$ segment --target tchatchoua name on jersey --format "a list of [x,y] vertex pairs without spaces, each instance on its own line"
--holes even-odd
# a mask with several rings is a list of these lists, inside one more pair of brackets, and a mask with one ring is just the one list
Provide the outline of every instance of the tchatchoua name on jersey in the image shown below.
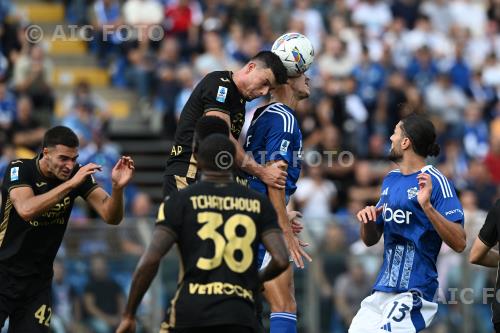
[[213,282],[207,284],[189,283],[189,293],[193,295],[193,294],[202,295],[226,295],[230,296],[235,295],[253,301],[253,295],[252,291],[244,288],[242,286],[225,282]]
[[255,199],[243,198],[239,197],[207,195],[199,195],[195,196],[191,196],[190,199],[192,203],[194,210],[207,209],[212,209],[228,211],[232,211],[236,210],[253,213],[260,213],[261,209],[259,200]]

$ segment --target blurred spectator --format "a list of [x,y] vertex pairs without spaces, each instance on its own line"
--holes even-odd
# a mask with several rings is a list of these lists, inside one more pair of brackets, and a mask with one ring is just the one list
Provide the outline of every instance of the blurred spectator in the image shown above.
[[238,66],[226,53],[223,45],[221,36],[218,33],[211,31],[203,33],[203,45],[205,52],[196,58],[194,62],[194,67],[197,77],[201,78],[213,71],[226,70],[235,70]]
[[462,89],[462,91],[466,92],[470,85],[471,70],[464,57],[464,45],[459,43],[455,45],[455,58],[449,71],[450,78],[453,84],[454,85]]
[[15,145],[17,149],[22,148],[30,150],[33,154],[38,153],[41,146],[46,129],[41,124],[41,123],[34,118],[32,112],[32,104],[30,99],[26,96],[22,96],[18,99],[17,106],[17,111],[16,118],[11,127],[8,134],[10,141]]
[[329,35],[324,40],[325,45],[323,53],[319,55],[317,62],[320,73],[323,76],[345,77],[350,75],[355,65],[355,60],[347,52],[346,43],[339,38]]
[[78,324],[81,320],[81,303],[76,290],[67,279],[66,272],[63,261],[56,258],[53,265],[54,273],[52,291],[52,307],[53,311],[51,321],[51,325],[55,333],[72,332],[82,328]]
[[126,299],[123,291],[118,284],[109,274],[108,264],[106,258],[101,255],[94,255],[90,261],[90,278],[85,290],[83,297],[83,306],[86,316],[86,320],[88,327],[92,332],[99,333],[109,333],[114,332],[120,322],[121,316],[125,309],[125,305]]
[[460,89],[453,85],[448,74],[444,73],[440,73],[435,81],[425,89],[425,99],[429,112],[439,116],[448,125],[453,132],[450,134],[455,135],[459,134],[460,124],[462,122],[464,110],[467,105],[467,97]]
[[390,23],[392,19],[392,14],[389,7],[385,1],[377,0],[362,0],[353,8],[352,19],[354,23],[364,26],[370,36],[380,36],[385,29]]
[[31,49],[28,55],[22,55],[17,61],[14,68],[14,74],[13,83],[17,93],[29,95],[32,100],[34,106],[37,112],[39,108],[52,112],[54,104],[54,99],[52,89],[52,77],[53,65],[51,61],[45,56],[44,51],[40,46],[35,45]]
[[496,95],[495,90],[493,87],[485,85],[482,80],[481,72],[477,71],[471,74],[470,83],[467,91],[470,98],[476,102],[480,104],[481,107],[485,109],[485,119],[489,120],[493,116],[491,112],[493,106],[496,99]]
[[274,40],[287,30],[287,26],[291,16],[291,12],[285,2],[281,0],[271,0],[264,2],[263,14],[264,18],[264,25],[268,25],[270,30],[273,33],[272,40]]
[[500,185],[500,123],[500,119],[498,118],[492,122],[491,127],[490,144],[490,148],[485,158],[484,162],[488,170],[492,180],[496,185]]
[[419,13],[419,9],[421,4],[419,0],[394,0],[391,5],[391,9],[394,19],[401,18],[406,23],[407,28],[411,29],[414,27],[417,17]]
[[469,170],[467,176],[467,189],[471,190],[476,195],[479,208],[486,211],[490,209],[494,202],[495,197],[497,192],[497,187],[492,181],[492,177],[488,169],[487,164],[483,164],[481,161],[473,160],[469,164]]
[[156,84],[156,93],[155,106],[158,114],[163,116],[163,121],[159,121],[158,123],[163,125],[163,132],[172,139],[176,128],[176,120],[175,115],[176,111],[176,99],[181,88],[177,78],[177,71],[180,64],[180,55],[179,42],[174,38],[168,37],[163,40],[159,51],[158,60],[156,66],[155,76]]
[[178,121],[183,108],[185,104],[189,98],[193,90],[195,85],[193,72],[189,66],[184,65],[178,69],[176,75],[181,89],[175,101],[175,111],[176,121]]
[[465,152],[469,158],[476,159],[483,159],[489,151],[489,131],[488,126],[482,115],[482,111],[478,103],[470,102],[465,110],[464,121],[463,144]]
[[416,86],[420,91],[424,91],[434,80],[438,73],[438,68],[432,57],[431,50],[427,47],[422,47],[416,51],[415,56],[410,63],[406,71],[407,78],[416,85]]
[[97,49],[97,58],[98,62],[102,67],[106,67],[109,63],[110,59],[113,54],[117,55],[119,51],[119,45],[122,44],[122,39],[120,33],[120,31],[116,29],[123,24],[123,20],[121,16],[121,9],[119,1],[115,0],[97,0],[93,5],[93,16],[92,21],[95,31],[94,36]]
[[450,1],[446,0],[427,0],[423,2],[420,8],[421,12],[430,18],[432,24],[436,29],[442,33],[447,33],[452,23],[452,17],[449,6]]
[[362,56],[360,62],[353,70],[353,75],[356,81],[357,89],[357,93],[361,98],[364,104],[369,111],[370,112],[374,110],[377,102],[377,92],[384,86],[386,74],[382,66],[378,63],[371,61],[367,48],[363,48]]
[[155,0],[126,0],[123,6],[123,12],[125,23],[126,23],[132,26],[147,26],[155,24],[161,24],[164,17],[164,12],[159,1]]
[[340,318],[339,326],[344,330],[338,330],[338,332],[342,332],[346,331],[355,315],[359,309],[361,303],[364,298],[370,295],[373,281],[368,275],[359,259],[351,256],[347,262],[348,271],[340,275],[335,282],[334,289],[334,296],[335,306]]
[[323,20],[320,13],[317,9],[313,8],[310,0],[297,0],[295,4],[295,8],[292,12],[293,19],[297,20],[302,22],[304,26],[304,33],[310,40],[314,48],[315,52],[319,53],[321,50],[321,40],[325,31]]
[[73,92],[67,94],[63,100],[63,116],[75,115],[79,105],[87,105],[93,109],[95,114],[103,124],[104,128],[111,117],[111,114],[107,102],[97,93],[91,89],[89,82],[83,80],[75,84]]
[[405,89],[407,85],[406,79],[402,73],[396,71],[396,72],[391,73],[387,79],[387,86],[380,92],[377,109],[375,117],[377,122],[381,127],[379,128],[382,132],[383,135],[389,135],[402,117],[403,108],[402,106],[406,104],[407,98]]
[[331,323],[332,316],[334,309],[334,284],[338,277],[347,270],[348,250],[345,244],[345,235],[342,228],[330,222],[326,228],[324,235],[319,244],[315,258],[312,265],[315,283],[320,293],[320,313],[321,331],[325,332],[329,331]]
[[[171,1],[166,5],[164,15],[165,19],[164,24],[167,35],[175,38],[180,44],[183,54],[187,49],[195,47],[198,38],[199,25],[202,23],[203,15],[198,1],[182,0],[178,0],[176,1]],[[217,30],[221,28],[222,22],[217,23],[213,21],[207,25],[213,24],[210,30]]]
[[443,163],[439,165],[439,168],[446,177],[453,180],[455,186],[460,189],[466,187],[467,183],[466,180],[468,169],[468,160],[466,155],[462,147],[462,142],[457,139],[450,139],[445,142],[441,156],[441,157],[445,159]]
[[15,117],[16,111],[16,99],[14,95],[8,91],[5,81],[0,81],[0,129],[5,131],[9,129]]
[[94,132],[101,131],[102,127],[102,123],[94,113],[94,110],[92,105],[84,102],[76,105],[75,112],[66,116],[62,120],[62,125],[71,128],[77,135],[80,141],[80,147],[84,147],[92,141],[92,136]]
[[376,174],[371,162],[364,160],[357,160],[354,166],[354,178],[352,183],[348,190],[348,198],[354,198],[374,205],[378,201],[380,194],[380,188],[379,184],[385,170],[379,170]]
[[337,190],[333,182],[324,178],[323,172],[321,166],[309,166],[307,169],[307,176],[300,178],[297,183],[297,190],[293,197],[298,209],[302,212],[304,219],[308,221],[308,228],[314,235],[315,239],[320,239],[324,233],[325,225],[332,217],[332,209],[336,199],[337,194]]
[[466,0],[456,0],[450,2],[449,7],[450,12],[453,23],[461,26],[465,28],[470,30],[474,35],[482,35],[484,32],[486,24],[486,12],[484,9],[484,3],[478,1]]

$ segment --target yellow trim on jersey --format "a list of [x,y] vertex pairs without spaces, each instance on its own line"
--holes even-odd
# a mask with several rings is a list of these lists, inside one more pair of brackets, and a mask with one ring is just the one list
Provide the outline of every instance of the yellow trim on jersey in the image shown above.
[[0,225],[0,246],[2,245],[6,232],[9,220],[10,214],[11,208],[12,210],[13,205],[10,199],[10,197],[8,197],[6,203],[4,214],[4,218],[1,224]]
[[156,223],[163,222],[165,220],[164,207],[164,202],[162,202],[159,207],[156,220]]
[[[189,163],[189,167],[186,176],[188,178],[194,179],[196,178],[197,168],[197,162],[194,156],[194,154],[191,154],[190,160]],[[187,179],[186,181],[186,185],[185,188],[187,185]],[[179,190],[179,187],[178,188]]]
[[[179,175],[174,175],[174,176],[176,183],[177,190],[181,190],[187,187],[188,185],[186,177],[178,176]],[[189,174],[189,171],[188,172]]]

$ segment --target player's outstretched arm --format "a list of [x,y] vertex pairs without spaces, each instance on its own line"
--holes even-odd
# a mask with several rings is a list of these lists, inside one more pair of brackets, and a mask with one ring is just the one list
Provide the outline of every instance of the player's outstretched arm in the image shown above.
[[469,257],[469,261],[471,264],[475,264],[484,266],[489,267],[497,267],[500,260],[500,256],[498,251],[494,250],[489,246],[487,245],[478,237],[475,241],[471,249]]
[[135,332],[135,316],[139,305],[144,295],[157,273],[160,262],[162,258],[170,249],[177,239],[166,227],[160,225],[156,227],[153,233],[153,238],[151,243],[141,258],[134,273],[130,291],[124,315],[116,333]]
[[90,193],[87,200],[90,204],[98,213],[106,223],[116,225],[122,221],[124,212],[124,204],[123,193],[125,186],[129,183],[133,176],[135,168],[134,165],[134,161],[128,156],[122,156],[118,161],[114,167],[111,174],[112,180],[112,192],[110,197],[102,188],[98,188]]
[[[285,191],[284,189],[279,189],[268,186],[268,196],[277,214],[278,219],[278,223],[283,232],[283,235],[293,260],[297,267],[304,268],[303,257],[310,261],[312,261],[311,257],[302,248],[298,239],[294,233],[291,226],[286,208]],[[287,166],[286,162],[282,160],[268,162],[275,165],[275,167],[286,170]]]
[[431,176],[426,173],[420,173],[417,177],[419,188],[417,195],[418,201],[426,215],[443,241],[455,251],[460,253],[463,252],[466,246],[466,235],[464,229],[461,224],[452,222],[444,217],[440,212],[435,209],[430,201],[432,190],[432,183]]
[[383,227],[375,223],[378,216],[382,211],[382,207],[378,208],[374,206],[367,206],[356,214],[357,219],[361,224],[360,230],[361,238],[366,246],[372,246],[378,243],[383,233]]
[[283,238],[282,233],[275,229],[266,233],[262,236],[262,241],[266,249],[270,254],[272,259],[269,264],[263,270],[259,271],[259,281],[262,283],[273,279],[279,275],[288,268],[289,264],[289,254],[287,249]]
[[51,208],[60,201],[74,189],[84,182],[87,176],[91,175],[100,170],[101,166],[91,163],[80,168],[76,174],[70,179],[49,191],[43,194],[35,195],[31,187],[25,186],[13,188],[9,194],[14,207],[21,218],[26,221],[29,221],[40,215]]

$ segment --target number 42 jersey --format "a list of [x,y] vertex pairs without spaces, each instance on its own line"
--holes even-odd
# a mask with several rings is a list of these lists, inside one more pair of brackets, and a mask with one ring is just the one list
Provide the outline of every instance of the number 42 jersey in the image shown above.
[[436,261],[442,244],[442,240],[425,214],[417,200],[418,186],[417,175],[423,172],[431,174],[432,184],[431,204],[439,213],[452,223],[459,223],[463,225],[463,210],[452,185],[444,175],[431,165],[427,165],[419,171],[405,176],[397,169],[389,172],[382,183],[381,194],[377,207],[383,207],[382,213],[378,217],[376,223],[383,226],[384,244],[384,250],[383,263],[373,290],[399,293],[409,291],[414,291],[428,301],[432,301],[438,286],[436,265]]
[[256,324],[255,306],[254,301],[258,286],[258,272],[255,258],[262,236],[268,232],[281,232],[276,220],[276,215],[270,201],[263,195],[233,182],[224,184],[201,181],[167,198],[164,205],[164,216],[160,218],[157,227],[163,227],[176,238],[181,260],[181,269],[177,292],[173,300],[163,328],[187,328],[217,325],[242,325],[254,328]]

